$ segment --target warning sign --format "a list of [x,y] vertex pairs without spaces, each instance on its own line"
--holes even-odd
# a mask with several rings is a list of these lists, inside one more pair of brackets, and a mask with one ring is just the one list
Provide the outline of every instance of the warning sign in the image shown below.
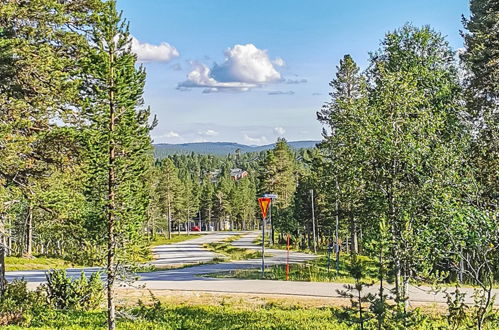
[[262,218],[264,219],[266,218],[269,207],[271,200],[271,198],[263,197],[259,198],[258,199],[258,200],[262,215]]

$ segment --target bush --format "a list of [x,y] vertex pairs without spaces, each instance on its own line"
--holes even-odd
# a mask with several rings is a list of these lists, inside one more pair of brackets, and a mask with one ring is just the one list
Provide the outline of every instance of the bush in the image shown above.
[[103,284],[100,278],[100,272],[93,273],[88,280],[83,271],[78,279],[72,280],[67,274],[65,270],[52,270],[47,273],[47,283],[42,285],[42,289],[46,294],[48,304],[55,309],[74,310],[92,310],[97,308],[103,302]]
[[44,305],[43,294],[39,291],[28,291],[26,281],[17,279],[10,283],[7,283],[5,289],[0,295],[0,325],[16,324],[21,325],[29,323],[33,316],[34,311]]

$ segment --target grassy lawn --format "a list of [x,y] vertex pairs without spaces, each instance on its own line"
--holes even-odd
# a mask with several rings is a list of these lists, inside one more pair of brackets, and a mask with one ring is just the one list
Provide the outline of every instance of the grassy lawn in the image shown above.
[[184,234],[176,234],[172,233],[172,238],[170,239],[166,238],[168,237],[160,236],[158,235],[155,240],[154,240],[150,242],[150,246],[153,247],[161,245],[166,245],[176,243],[200,237],[202,235],[200,234],[188,234],[190,235]]
[[39,257],[28,258],[18,257],[5,257],[6,271],[13,271],[36,270],[46,270],[50,269],[71,268],[78,268],[84,266],[74,264],[66,260],[57,258]]
[[[130,307],[118,309],[118,316],[117,329],[255,329],[346,329],[357,329],[353,324],[346,324],[337,307],[321,306],[305,306],[298,303],[290,304],[283,304],[276,302],[268,302],[256,305],[242,300],[238,303],[205,304],[169,303],[141,304]],[[106,329],[106,311],[100,310],[87,312],[81,311],[42,310],[34,314],[25,327],[15,326],[4,326],[3,329]],[[410,329],[450,329],[444,315],[422,313],[416,322]],[[499,319],[496,317],[491,320],[487,329],[497,329]],[[366,322],[366,329],[375,329],[375,320],[372,319]]]
[[[289,280],[294,281],[321,282],[330,282],[353,283],[354,280],[347,271],[350,261],[347,255],[342,255],[338,274],[335,270],[335,259],[332,258],[329,271],[327,265],[327,255],[320,255],[317,259],[301,264],[290,264]],[[243,269],[229,272],[210,274],[209,277],[226,278],[251,279],[257,279],[261,278],[260,270],[256,269]],[[265,278],[272,280],[286,280],[286,265],[275,265],[270,267],[266,268]],[[376,281],[376,275],[377,271],[374,262],[367,257],[358,256],[364,263],[367,269],[367,276],[366,280]]]
[[[120,318],[117,324],[117,329],[350,329],[345,325],[339,324],[331,312],[329,308],[313,308],[309,309],[266,306],[254,309],[229,306],[200,306],[168,305],[164,304],[158,307],[138,307],[127,311],[121,310],[121,315],[129,315],[130,319]],[[106,315],[105,311],[83,312],[48,311],[32,320],[30,329],[106,329]],[[8,326],[3,329],[24,329],[17,326]]]
[[[229,260],[244,260],[257,258],[261,258],[261,251],[250,249],[244,249],[233,246],[232,247],[232,243],[242,237],[242,235],[234,235],[220,242],[216,242],[205,244],[204,243],[204,247],[216,253],[222,254]],[[270,255],[265,254],[269,257]]]

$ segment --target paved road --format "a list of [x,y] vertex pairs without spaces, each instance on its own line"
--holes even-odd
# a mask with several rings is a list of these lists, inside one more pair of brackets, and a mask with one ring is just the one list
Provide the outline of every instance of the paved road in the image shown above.
[[[140,274],[141,280],[146,282],[153,281],[195,281],[208,282],[214,280],[206,278],[200,279],[200,275],[203,275],[212,273],[232,271],[240,269],[257,268],[261,267],[261,258],[256,259],[223,262],[214,264],[206,264],[184,268],[150,272]],[[285,250],[272,249],[266,248],[266,254],[272,255],[265,258],[265,262],[267,266],[286,263],[287,255]],[[261,246],[257,246],[252,242],[259,236],[255,231],[245,235],[231,244],[240,248],[260,250]],[[289,255],[289,263],[298,263],[314,259],[314,255],[296,252],[291,251]],[[209,256],[217,256],[208,250],[203,253],[198,251],[198,255]],[[162,259],[157,259],[156,264],[166,265],[167,263],[162,261]],[[161,247],[166,249],[167,247],[175,251],[173,246],[178,244],[171,244],[173,245]],[[197,241],[201,238],[189,241],[190,242]],[[209,240],[209,237],[202,237]]]
[[206,262],[210,261],[217,257],[223,257],[223,256],[215,253],[204,248],[203,244],[215,242],[223,240],[234,235],[239,234],[239,232],[219,232],[211,234],[207,234],[201,237],[173,244],[156,246],[153,250],[154,261],[149,263],[156,266],[173,266],[183,264],[192,264]]
[[[239,269],[260,268],[261,259],[253,259],[213,264],[204,264],[196,266],[140,274],[140,280],[134,284],[144,285],[148,289],[183,291],[229,293],[243,293],[263,295],[279,295],[312,297],[341,298],[336,290],[344,290],[343,284],[337,283],[304,282],[260,280],[245,280],[202,277],[202,275]],[[168,245],[158,246],[153,251],[156,259],[152,264],[160,266],[186,264],[211,260],[219,255],[202,248],[203,244],[222,240],[237,233],[214,233],[187,241]],[[411,286],[409,289],[410,303],[444,303],[446,299],[443,293],[436,294],[426,287],[417,287]],[[45,271],[23,271],[21,272],[7,272],[7,277],[9,281],[15,278],[24,277],[33,287],[45,280]],[[266,265],[286,263],[286,251],[274,249],[266,249],[266,252],[273,255],[266,258]],[[252,243],[259,234],[251,232],[232,243],[237,247],[253,249],[261,249]],[[315,256],[305,253],[291,252],[289,258],[291,264],[310,260]],[[462,291],[467,293],[467,301],[472,303],[472,289],[463,287]],[[73,276],[79,276],[81,269],[71,269],[67,271]],[[87,274],[99,270],[98,268],[85,268]],[[376,287],[370,287],[365,291],[376,293]],[[499,295],[499,289],[494,292]],[[499,307],[499,300],[495,303]]]
[[[261,259],[245,260],[204,265],[158,272],[142,273],[140,283],[149,289],[225,293],[240,293],[264,295],[277,295],[332,298],[342,298],[338,290],[345,291],[344,284],[338,283],[310,282],[263,280],[246,280],[200,277],[206,274],[252,268],[259,268],[261,264]],[[429,287],[423,287],[409,286],[410,303],[445,303],[446,297],[444,292],[436,293]],[[266,258],[266,265],[285,264],[287,257],[286,251],[282,250],[266,248],[266,253],[273,255]],[[241,248],[254,249],[261,249],[260,245],[256,246],[253,242],[257,237],[259,233],[250,233],[235,241],[233,245]],[[313,259],[314,255],[290,251],[289,259],[290,263],[298,263]],[[466,299],[467,303],[473,303],[473,290],[469,288],[461,288],[462,292],[467,292]],[[377,293],[377,286],[368,287],[365,292]],[[499,295],[499,289],[494,292]],[[499,307],[499,300],[495,304]]]
[[[203,244],[207,243],[220,241],[240,233],[238,232],[214,232],[212,233],[207,233],[201,237],[195,238],[191,240],[181,242],[168,245],[163,245],[153,248],[153,254],[155,259],[151,264],[158,266],[177,266],[183,264],[197,263],[210,261],[217,257],[222,256],[203,248]],[[6,272],[6,277],[9,282],[16,278],[22,278],[31,283],[36,283],[30,286],[33,286],[46,280],[45,276],[46,270],[38,270],[34,271],[16,271]],[[83,270],[88,275],[98,271],[103,271],[101,267],[89,267],[82,269],[67,269],[68,275],[72,277],[79,277]]]

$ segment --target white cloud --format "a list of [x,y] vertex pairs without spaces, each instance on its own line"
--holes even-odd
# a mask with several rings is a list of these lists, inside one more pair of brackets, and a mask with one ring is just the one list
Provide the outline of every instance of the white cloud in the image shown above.
[[207,130],[198,132],[199,135],[206,136],[216,136],[220,133],[216,131],[211,129],[209,129]]
[[212,68],[202,63],[195,62],[191,63],[195,68],[188,74],[186,81],[179,83],[178,87],[202,87],[207,88],[202,92],[207,93],[231,90],[247,91],[248,90],[266,83],[281,81],[281,74],[277,71],[267,55],[267,51],[259,49],[254,44],[248,44],[244,45],[237,45],[226,50],[224,63],[219,64],[215,63]]
[[164,138],[162,137],[169,138],[179,138],[180,136],[180,134],[176,132],[172,131],[171,131],[167,132],[167,133],[157,137],[160,138]]
[[251,137],[246,134],[244,136],[244,140],[246,143],[253,144],[261,145],[262,144],[268,144],[268,140],[265,136],[255,137]]
[[174,71],[181,71],[182,69],[182,67],[180,63],[176,63],[172,65],[171,64],[170,69],[172,69]]
[[307,79],[303,78],[301,79],[288,79],[284,82],[287,84],[296,84],[307,83],[308,81]]
[[268,95],[293,95],[294,93],[294,91],[272,91],[268,92]]
[[187,75],[187,80],[183,82],[178,85],[177,89],[196,87],[206,87],[205,93],[216,92],[222,89],[238,89],[244,91],[257,86],[256,84],[250,84],[242,82],[220,82],[211,77],[211,71],[209,67],[204,64],[196,62],[192,62],[191,64],[194,65],[194,69]]
[[275,127],[274,129],[274,133],[277,135],[282,136],[285,134],[286,130],[282,127]]
[[282,58],[278,57],[276,58],[271,62],[277,66],[281,67],[285,65],[285,61]]
[[136,37],[132,37],[132,43],[131,47],[132,51],[136,54],[139,61],[146,62],[167,62],[180,55],[177,49],[173,46],[168,43],[163,42],[158,45],[149,44],[140,42]]

